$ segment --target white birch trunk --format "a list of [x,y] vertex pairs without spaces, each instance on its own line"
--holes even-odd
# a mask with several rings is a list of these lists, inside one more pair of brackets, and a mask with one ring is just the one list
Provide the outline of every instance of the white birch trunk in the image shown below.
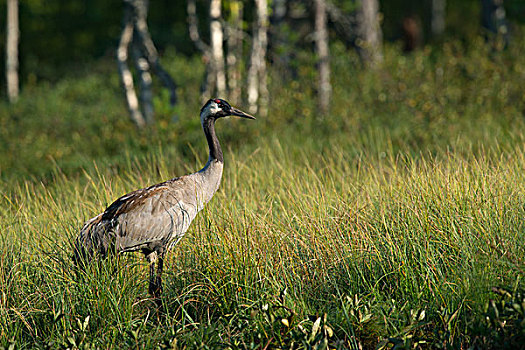
[[250,65],[248,70],[247,83],[247,88],[248,108],[250,113],[255,114],[258,110],[257,106],[257,102],[259,97],[259,83],[258,79],[259,61],[259,56],[260,48],[259,50],[260,43],[255,29],[254,31],[252,41],[252,45],[250,59]]
[[248,74],[248,98],[249,110],[253,113],[260,112],[258,113],[263,116],[267,115],[268,97],[267,82],[266,61],[268,22],[268,10],[267,0],[255,0],[256,4],[257,18],[254,30],[252,43],[251,62]]
[[268,16],[268,4],[267,0],[256,0],[258,24],[259,29],[258,33],[260,45],[259,47],[260,51],[259,73],[259,115],[266,116],[267,114],[269,95],[267,85],[267,75],[266,60],[268,41],[268,25],[269,21]]
[[201,39],[198,28],[198,18],[196,12],[196,5],[195,0],[188,0],[187,3],[188,25],[189,34],[190,38],[193,42],[198,50],[201,51],[203,60],[206,65],[205,77],[201,85],[201,102],[204,103],[211,97],[211,94],[214,89],[215,81],[213,78],[213,73],[210,66],[211,64],[211,48]]
[[142,128],[147,124],[140,110],[139,103],[135,90],[133,81],[133,77],[127,63],[129,48],[131,42],[133,38],[134,27],[133,20],[133,10],[130,5],[125,3],[124,26],[117,51],[118,69],[125,95],[126,103],[132,120],[138,128]]
[[133,59],[137,73],[140,89],[140,93],[139,98],[141,107],[146,124],[152,124],[154,121],[153,94],[152,87],[152,77],[150,71],[150,66],[147,59],[142,54],[140,44],[135,36],[132,43],[132,51]]
[[242,41],[242,29],[243,7],[242,1],[238,1],[230,0],[230,26],[227,38],[227,45],[228,51],[226,59],[227,66],[229,98],[233,104],[239,104],[241,97],[241,90],[240,86],[241,76]]
[[195,0],[188,0],[187,3],[188,25],[189,34],[190,38],[194,43],[199,50],[204,54],[208,54],[210,48],[202,40],[199,33],[198,26],[198,18],[196,12],[196,5]]
[[211,64],[213,67],[213,73],[215,76],[216,88],[218,97],[225,97],[226,87],[225,64],[224,60],[223,39],[223,29],[220,21],[221,15],[221,0],[211,0],[210,7],[210,25],[211,47]]
[[431,29],[433,37],[439,37],[443,35],[445,28],[446,3],[446,0],[432,0]]
[[331,90],[330,77],[329,49],[328,42],[328,38],[326,14],[326,5],[325,0],[315,0],[315,31],[316,29],[315,37],[316,49],[318,57],[319,73],[319,83],[318,87],[319,107],[322,114],[326,115],[329,111]]
[[18,70],[19,62],[18,55],[19,31],[18,0],[7,0],[7,20],[6,33],[7,37],[6,48],[6,69],[7,91],[9,101],[13,102],[17,100],[19,95],[19,81]]
[[[164,86],[169,90],[170,96],[170,102],[173,107],[176,102],[176,84],[169,74],[164,70],[160,63],[159,56],[148,30],[147,19],[149,0],[124,0],[124,14],[123,27],[117,52],[118,68],[123,87],[125,94],[127,106],[132,120],[139,128],[143,128],[147,124],[153,124],[154,118],[152,83],[152,71],[160,78]],[[140,104],[136,93],[133,80],[133,76],[128,66],[127,62],[129,54],[130,46],[132,44],[132,54],[140,85]]]
[[379,5],[378,0],[361,0],[361,7],[359,12],[358,25],[359,29],[358,29],[360,41],[358,45],[361,58],[364,62],[366,64],[370,66],[375,66],[382,62],[383,57],[381,48],[382,44],[382,32],[380,26]]
[[[170,96],[170,102],[171,106],[175,105],[177,100],[176,93],[176,85],[173,79],[164,69],[160,63],[158,52],[150,35],[147,23],[147,17],[149,5],[149,0],[135,0],[135,32],[138,40],[137,43],[144,57],[145,62],[141,63],[136,61],[136,65],[145,68],[146,75],[144,76],[147,81],[147,75],[151,79],[150,68],[158,76],[164,86],[169,90]],[[152,105],[152,93],[148,103],[153,113]],[[151,114],[152,119],[153,118],[153,114]]]

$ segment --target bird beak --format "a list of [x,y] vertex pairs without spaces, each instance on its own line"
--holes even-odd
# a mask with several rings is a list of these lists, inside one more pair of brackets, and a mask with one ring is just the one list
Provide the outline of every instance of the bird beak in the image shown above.
[[230,115],[232,115],[249,119],[256,119],[255,117],[240,110],[232,107],[230,111]]

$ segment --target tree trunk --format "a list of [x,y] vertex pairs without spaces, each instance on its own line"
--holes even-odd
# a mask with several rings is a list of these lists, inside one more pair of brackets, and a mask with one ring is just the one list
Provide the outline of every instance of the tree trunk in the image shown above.
[[505,10],[503,4],[503,0],[482,0],[482,25],[485,30],[487,40],[491,42],[494,49],[501,50],[508,45],[508,28]]
[[[173,107],[176,102],[176,84],[169,74],[164,70],[160,64],[158,53],[150,36],[147,24],[147,19],[149,0],[124,0],[124,13],[123,28],[117,53],[118,66],[120,75],[126,98],[126,101],[131,118],[137,127],[141,128],[154,122],[153,95],[151,87],[152,83],[151,69],[160,78],[163,84],[170,92],[170,103]],[[132,75],[127,63],[130,45],[132,45],[132,50],[133,60],[137,71],[140,84],[140,104],[135,91]],[[142,106],[141,112],[140,105]]]
[[290,73],[291,69],[290,64],[290,49],[287,36],[288,36],[285,20],[287,12],[286,0],[274,0],[272,3],[272,15],[270,19],[271,25],[269,29],[270,33],[270,37],[269,41],[270,51],[269,56],[271,57],[272,65],[277,71],[280,77],[284,79],[289,79],[292,74]]
[[249,110],[253,113],[259,112],[260,116],[265,116],[267,113],[268,98],[267,81],[266,62],[267,40],[268,23],[267,0],[255,0],[256,4],[256,15],[257,19],[255,24],[252,41],[252,49],[250,63],[250,67],[248,73],[248,96]]
[[446,0],[431,0],[432,7],[431,10],[432,11],[431,16],[431,32],[434,37],[440,37],[443,35],[445,28],[446,4]]
[[227,66],[229,98],[233,104],[239,104],[241,97],[241,85],[240,87],[241,75],[242,49],[242,33],[243,5],[242,1],[232,0],[229,1],[230,9],[230,18],[227,39],[227,45],[228,51],[226,59]]
[[198,28],[198,18],[196,12],[196,5],[195,0],[188,0],[187,3],[188,25],[190,39],[192,40],[198,50],[201,51],[206,68],[205,76],[200,89],[202,103],[206,102],[211,96],[214,89],[215,81],[213,77],[211,66],[211,48],[201,39]]
[[248,70],[247,83],[247,93],[249,108],[249,112],[253,114],[257,112],[257,102],[259,97],[259,93],[258,70],[260,55],[260,44],[258,35],[258,26],[254,24],[254,30],[252,34],[252,45],[250,59],[250,65]]
[[351,48],[356,49],[359,53],[357,42],[361,43],[358,39],[357,27],[357,9],[351,13],[347,13],[338,7],[331,1],[327,0],[325,4],[329,22],[335,33],[343,42],[347,48]]
[[150,66],[147,59],[143,56],[140,43],[135,34],[132,41],[132,54],[139,82],[140,92],[139,96],[141,108],[146,124],[153,124],[154,120],[153,96],[152,87],[152,77],[150,73]]
[[18,99],[19,91],[19,83],[18,68],[19,64],[18,57],[19,29],[18,0],[7,0],[7,24],[6,33],[7,37],[6,50],[6,69],[7,91],[9,101],[13,102]]
[[404,17],[402,21],[403,47],[403,52],[411,52],[418,48],[422,45],[422,31],[421,24],[419,18],[414,15],[409,15]]
[[259,47],[260,51],[259,73],[259,90],[260,94],[259,99],[259,115],[266,116],[267,114],[269,95],[267,85],[267,73],[266,60],[268,41],[268,5],[267,0],[256,0],[257,11],[258,33],[260,45]]
[[223,44],[223,29],[220,21],[221,17],[221,0],[211,0],[210,7],[210,25],[211,47],[211,59],[212,73],[215,77],[216,89],[216,94],[220,97],[225,97],[226,89],[226,83],[225,68]]
[[133,77],[127,63],[129,47],[133,38],[134,26],[133,20],[134,14],[134,10],[130,3],[124,1],[124,14],[123,27],[117,52],[118,69],[125,95],[127,106],[132,120],[138,128],[142,128],[147,124],[140,110],[137,96],[134,88]]
[[177,100],[176,93],[176,85],[173,79],[164,69],[160,63],[158,52],[150,35],[147,23],[147,17],[149,4],[149,0],[135,0],[135,10],[136,14],[135,19],[135,32],[137,35],[138,43],[147,62],[148,72],[150,66],[153,70],[153,71],[159,78],[164,86],[169,90],[170,96],[170,102],[171,106],[175,105]]
[[319,108],[322,114],[326,115],[329,111],[331,89],[330,80],[329,49],[328,42],[327,22],[326,17],[326,7],[325,0],[315,0],[315,42],[318,59],[319,79],[318,91],[319,103]]
[[380,20],[378,0],[361,0],[357,21],[359,42],[357,43],[358,51],[362,61],[367,65],[372,67],[382,62],[383,57],[381,48],[382,44],[382,32],[380,26]]

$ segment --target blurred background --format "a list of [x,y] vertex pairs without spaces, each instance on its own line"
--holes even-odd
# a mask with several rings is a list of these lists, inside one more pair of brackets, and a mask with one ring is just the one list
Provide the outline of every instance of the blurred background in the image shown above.
[[[198,109],[207,98],[219,96],[257,115],[260,120],[251,135],[306,136],[320,150],[325,140],[339,137],[361,139],[366,135],[383,135],[393,149],[416,153],[422,150],[434,151],[465,144],[469,150],[478,148],[480,142],[497,145],[518,137],[524,113],[524,48],[525,2],[521,0],[364,0],[360,1],[312,0],[201,1],[133,0],[118,1],[86,0],[26,1],[0,0],[0,48],[6,63],[1,71],[0,134],[0,176],[5,179],[21,177],[47,178],[59,169],[68,174],[90,166],[93,159],[109,164],[118,164],[129,153],[139,157],[167,142],[184,155],[193,155],[188,146],[201,141]],[[246,126],[231,124],[220,133],[232,146],[241,141],[252,143],[255,137],[247,138]],[[359,142],[354,147],[382,153],[381,147]]]

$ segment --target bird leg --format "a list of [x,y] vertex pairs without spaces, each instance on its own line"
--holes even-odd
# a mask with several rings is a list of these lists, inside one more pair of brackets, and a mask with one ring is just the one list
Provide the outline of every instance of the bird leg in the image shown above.
[[158,254],[154,251],[147,255],[147,259],[149,260],[150,266],[150,273],[149,286],[148,291],[149,289],[149,294],[153,296],[154,298],[158,298],[160,296],[160,292],[161,286],[157,283],[157,279],[155,273],[155,263],[158,259]]
[[164,259],[164,254],[160,254],[158,259],[157,268],[157,274],[155,277],[155,283],[158,287],[158,294],[160,297],[160,295],[162,291],[162,275]]
[[[150,263],[150,274],[149,289],[149,293],[156,299],[160,298],[162,291],[162,282],[161,277],[163,269],[164,254],[159,254],[156,252],[152,252],[147,256]],[[157,262],[157,271],[155,274],[155,262]]]

